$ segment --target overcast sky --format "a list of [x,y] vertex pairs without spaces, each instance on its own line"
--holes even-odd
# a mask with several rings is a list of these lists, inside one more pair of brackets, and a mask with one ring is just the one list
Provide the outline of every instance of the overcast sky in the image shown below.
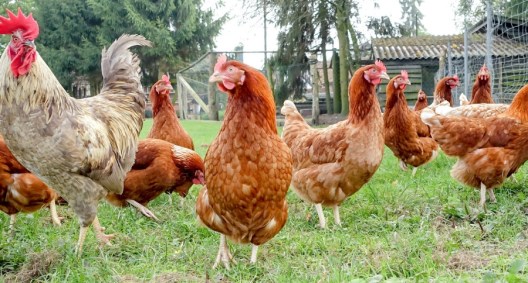
[[[264,51],[264,39],[263,24],[261,19],[250,19],[244,18],[243,14],[244,10],[241,6],[242,0],[232,1],[226,0],[225,7],[221,9],[215,8],[217,15],[228,14],[232,17],[223,27],[221,34],[215,39],[216,47],[215,51],[232,51],[239,43],[243,43],[245,51]],[[431,34],[436,35],[440,35],[457,34],[461,33],[457,28],[455,24],[455,11],[458,1],[454,0],[423,0],[420,11],[424,14],[423,23],[426,31]],[[361,16],[364,20],[370,16],[389,16],[393,21],[400,21],[401,16],[399,0],[379,0],[380,8],[376,10],[373,6],[373,1],[361,1]],[[277,50],[277,38],[278,29],[268,24],[268,29],[267,40],[268,50]],[[248,64],[257,65],[253,67],[260,68],[259,64],[263,61],[263,56],[258,54],[253,55],[249,54],[245,54],[244,59]],[[216,0],[205,0],[206,7],[214,7]]]

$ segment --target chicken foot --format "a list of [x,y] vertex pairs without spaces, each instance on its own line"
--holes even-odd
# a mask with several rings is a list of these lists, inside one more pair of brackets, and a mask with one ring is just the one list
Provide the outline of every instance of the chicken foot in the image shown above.
[[16,220],[16,214],[11,214],[10,217],[10,221],[9,223],[8,234],[11,239],[14,235],[14,227]]
[[488,190],[487,188],[488,195],[489,193],[490,200],[492,203],[496,203],[497,202],[496,198],[494,194],[494,190],[493,188],[489,188]]
[[154,213],[144,206],[136,201],[131,199],[127,199],[126,201],[130,204],[138,209],[141,213],[147,217],[152,218],[157,221],[159,221],[159,220],[155,215]]
[[250,261],[251,264],[256,264],[257,260],[258,246],[259,248],[259,246],[252,244],[252,251]]
[[481,183],[480,198],[479,206],[483,207],[485,206],[486,198],[486,193],[487,189],[485,184]]
[[[228,248],[226,238],[224,234],[221,234],[220,240],[220,244],[218,254],[214,263],[213,268],[214,270],[217,266],[221,260],[225,267],[225,268],[229,270],[230,268],[229,262],[234,262],[232,263],[236,264],[236,262],[233,258],[233,257]],[[255,262],[256,260],[256,250],[255,252]],[[252,252],[252,256],[253,258],[253,254]]]
[[92,224],[93,224],[93,228],[96,235],[97,240],[98,239],[101,246],[107,245],[110,246],[112,245],[110,241],[111,239],[115,237],[115,235],[113,234],[104,234],[104,232],[105,228],[101,226],[97,216],[96,216]]
[[403,160],[399,160],[399,165],[401,169],[401,170],[406,171],[408,169],[407,166]]
[[63,218],[58,216],[57,210],[56,208],[56,204],[55,200],[53,200],[50,202],[49,209],[50,207],[51,218],[53,223],[58,226],[61,226],[61,221]]
[[[105,228],[101,226],[97,216],[96,216],[92,223],[95,234],[101,245],[107,245],[111,246],[110,240],[116,235],[112,234],[107,235],[103,233],[105,229]],[[75,253],[76,253],[79,258],[82,253],[83,243],[84,243],[89,226],[90,225],[86,226],[81,226],[79,235],[79,239],[77,244]]]
[[315,206],[318,216],[319,220],[319,224],[320,228],[326,228],[326,221],[323,213],[322,204],[318,203],[320,204],[315,204]]
[[414,178],[417,171],[418,167],[414,167],[412,171],[412,177]]
[[341,222],[339,210],[339,206],[338,205],[334,205],[333,209],[335,222],[337,225],[341,226]]

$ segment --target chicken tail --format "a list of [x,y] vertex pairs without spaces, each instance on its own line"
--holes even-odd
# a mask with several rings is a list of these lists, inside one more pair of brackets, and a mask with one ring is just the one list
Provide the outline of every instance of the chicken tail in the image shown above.
[[297,112],[297,109],[295,105],[292,101],[288,100],[285,100],[282,108],[281,109],[281,114],[285,115],[286,116],[289,114]]
[[426,124],[430,126],[438,126],[441,124],[440,121],[439,116],[432,110],[428,108],[424,108],[426,109],[423,109],[420,115],[421,120]]
[[139,82],[139,75],[140,71],[139,64],[139,60],[136,55],[132,54],[128,49],[134,46],[151,46],[151,42],[147,40],[141,35],[132,35],[124,34],[112,43],[108,49],[104,48],[102,52],[101,67],[104,85],[123,78],[137,77]]
[[461,93],[463,94],[460,94],[459,98],[460,104],[461,106],[466,105],[470,104],[469,103],[469,102],[466,96],[464,95],[466,94]]

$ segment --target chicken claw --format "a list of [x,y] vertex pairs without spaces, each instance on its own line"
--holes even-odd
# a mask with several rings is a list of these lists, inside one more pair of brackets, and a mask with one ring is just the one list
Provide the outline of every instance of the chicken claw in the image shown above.
[[52,200],[50,203],[50,209],[52,221],[56,226],[61,226],[61,220],[65,219],[63,217],[59,217],[56,209],[56,205],[55,200]]
[[[226,269],[230,270],[230,266],[229,263],[232,262],[236,265],[236,261],[233,258],[233,257],[228,248],[225,235],[221,234],[220,240],[220,244],[218,254],[214,263],[213,268],[214,269],[217,267],[219,262],[222,261]],[[256,253],[255,256],[256,258]]]
[[407,166],[403,160],[399,160],[399,165],[401,169],[401,170],[406,171],[408,169]]
[[326,228],[326,221],[323,213],[322,204],[318,203],[319,204],[315,204],[315,206],[319,219],[319,225],[322,229]]
[[147,217],[152,218],[157,221],[159,222],[159,220],[155,215],[154,213],[144,206],[136,201],[131,199],[127,199],[126,201],[130,204],[138,209],[141,213]]
[[92,224],[93,224],[93,227],[96,234],[96,238],[99,240],[100,244],[100,246],[109,245],[107,246],[112,246],[110,240],[115,237],[115,234],[104,234],[105,229],[106,228],[101,226],[99,221],[97,217],[95,217],[95,218]]

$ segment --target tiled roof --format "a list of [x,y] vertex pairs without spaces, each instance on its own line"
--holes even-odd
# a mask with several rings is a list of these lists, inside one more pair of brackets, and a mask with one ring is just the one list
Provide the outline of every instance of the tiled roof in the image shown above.
[[[378,38],[372,39],[372,46],[374,58],[379,59],[401,59],[436,59],[446,53],[448,42],[451,43],[452,58],[462,58],[464,55],[464,35],[451,35],[449,36],[426,36],[410,37],[388,38]],[[492,48],[493,56],[511,56],[524,55],[528,54],[528,45],[498,36],[493,38],[493,46]],[[486,38],[484,34],[471,34],[468,50],[468,56],[486,56]]]

